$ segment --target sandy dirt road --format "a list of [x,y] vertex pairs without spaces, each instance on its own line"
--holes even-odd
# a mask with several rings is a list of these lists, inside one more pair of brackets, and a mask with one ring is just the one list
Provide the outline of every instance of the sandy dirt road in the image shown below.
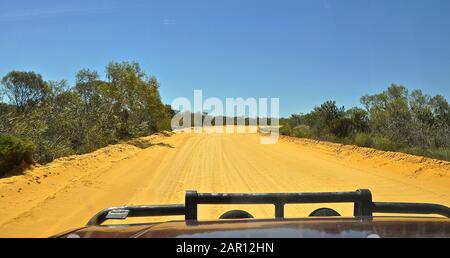
[[[450,163],[396,153],[388,153],[367,149],[299,139],[283,138],[275,145],[260,145],[258,134],[196,134],[178,133],[171,135],[158,135],[144,138],[138,147],[130,144],[121,144],[107,147],[90,154],[59,159],[46,166],[35,167],[23,175],[0,180],[0,237],[47,237],[69,229],[83,226],[89,218],[103,208],[121,205],[160,204],[183,203],[184,190],[194,189],[203,192],[300,192],[323,191],[351,191],[361,188],[372,189],[375,201],[433,202],[450,206]],[[257,217],[272,217],[274,208],[265,206],[249,206],[229,207],[210,206],[199,208],[200,219],[215,219],[228,209],[245,208]],[[286,216],[307,216],[317,205],[291,205],[286,207]],[[331,204],[325,206],[338,209],[344,215],[352,215],[352,204]]]

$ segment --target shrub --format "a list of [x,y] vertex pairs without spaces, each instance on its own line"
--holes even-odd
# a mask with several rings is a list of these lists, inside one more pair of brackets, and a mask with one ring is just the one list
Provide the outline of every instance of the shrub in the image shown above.
[[422,154],[425,156],[431,157],[431,158],[443,160],[450,161],[450,148],[430,148],[432,149],[428,149],[426,153]]
[[390,140],[388,138],[376,136],[377,137],[373,137],[373,148],[385,151],[395,151],[397,148],[395,144]]
[[432,158],[442,160],[450,161],[450,148],[424,148],[410,147],[408,148],[402,148],[401,151],[407,153],[414,155],[423,156]]
[[374,144],[372,139],[371,135],[370,135],[366,133],[358,133],[355,137],[354,144],[360,147],[365,147],[369,148],[373,147]]
[[312,129],[309,126],[305,125],[299,125],[291,130],[291,135],[295,137],[304,138],[312,138],[314,137],[314,133]]
[[329,133],[327,134],[325,134],[317,138],[320,140],[322,140],[336,143],[340,143],[340,139],[336,135]]
[[23,161],[30,164],[33,163],[32,156],[34,149],[33,143],[28,140],[22,139],[17,137],[6,135],[0,135],[0,177],[4,176],[14,168],[21,165]]
[[279,130],[279,132],[281,135],[290,136],[291,136],[292,131],[289,125],[287,124],[285,124],[281,126]]

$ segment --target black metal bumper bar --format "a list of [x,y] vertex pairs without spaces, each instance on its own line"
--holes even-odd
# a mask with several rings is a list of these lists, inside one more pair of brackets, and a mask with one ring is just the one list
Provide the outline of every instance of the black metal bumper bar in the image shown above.
[[146,206],[131,206],[117,207],[106,209],[98,213],[89,221],[87,225],[99,225],[109,219],[125,219],[129,217],[163,216],[184,215],[186,220],[198,220],[198,205],[218,204],[222,205],[233,204],[271,204],[275,206],[275,218],[284,218],[284,206],[288,204],[323,203],[354,203],[354,217],[370,217],[375,213],[393,213],[416,214],[436,214],[445,216],[450,218],[450,208],[441,205],[433,204],[409,203],[394,203],[372,202],[372,196],[370,191],[365,189],[360,189],[354,192],[309,193],[283,193],[261,194],[226,194],[198,193],[195,191],[187,191],[185,197],[185,205],[168,205]]

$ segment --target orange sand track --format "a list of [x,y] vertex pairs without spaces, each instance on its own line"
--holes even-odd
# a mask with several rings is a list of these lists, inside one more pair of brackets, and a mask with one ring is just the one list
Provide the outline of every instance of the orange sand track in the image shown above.
[[[106,207],[124,205],[183,203],[184,190],[194,189],[203,192],[300,192],[323,191],[351,191],[361,188],[371,188],[375,201],[431,202],[450,206],[450,163],[402,154],[307,140],[283,137],[276,145],[260,145],[258,134],[196,134],[179,133],[169,136],[159,135],[143,138],[142,141],[154,144],[146,148],[125,144],[110,146],[89,154],[59,159],[46,166],[35,167],[22,176],[0,179],[0,237],[45,237],[84,225],[93,214]],[[200,208],[199,215],[201,219],[213,219],[232,207],[209,206]],[[305,216],[319,205],[297,205],[286,207],[286,216]],[[269,217],[273,215],[273,208],[265,206],[247,206],[237,208],[245,208],[257,217]],[[338,209],[344,215],[351,215],[352,206],[347,204],[331,204],[326,206]]]

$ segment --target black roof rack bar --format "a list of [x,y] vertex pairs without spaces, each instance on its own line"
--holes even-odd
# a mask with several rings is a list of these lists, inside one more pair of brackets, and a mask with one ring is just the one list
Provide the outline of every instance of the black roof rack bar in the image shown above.
[[198,193],[195,191],[187,191],[185,200],[186,210],[186,220],[197,220],[197,206],[200,204],[273,204],[275,207],[275,218],[284,218],[284,204],[303,203],[354,203],[355,207],[354,216],[372,216],[370,209],[372,202],[370,190],[361,189],[354,192],[340,192],[318,193],[278,193],[256,194],[232,194],[220,193],[216,194],[208,193]]
[[275,208],[275,218],[284,218],[284,207],[286,204],[319,203],[354,203],[354,217],[370,217],[375,213],[393,213],[416,214],[436,214],[448,217],[450,218],[450,208],[440,205],[435,204],[413,203],[396,203],[372,202],[372,196],[370,191],[365,189],[360,189],[354,192],[307,193],[279,193],[259,194],[217,193],[219,194],[207,193],[198,193],[195,191],[187,191],[185,197],[185,205],[167,205],[145,206],[128,206],[108,208],[98,213],[88,222],[87,226],[100,225],[105,221],[109,219],[125,219],[129,217],[163,216],[184,215],[187,221],[198,219],[198,205],[211,204],[273,204]]
[[139,217],[162,216],[166,216],[185,215],[185,205],[156,205],[154,206],[132,206],[114,207],[103,210],[90,219],[87,225],[90,226],[96,225],[100,225],[107,220],[112,219],[125,219],[131,217]]
[[284,194],[280,193],[254,194],[229,194],[225,193],[221,194],[205,193],[198,193],[196,197],[198,204],[273,204],[281,202],[286,204],[291,203],[327,203],[338,202],[336,203],[345,202],[355,202],[360,200],[360,195],[356,192],[339,192],[335,193],[288,193]]
[[373,202],[373,212],[380,213],[393,213],[416,214],[436,214],[444,216],[450,219],[450,208],[445,206],[436,204],[420,203],[403,203],[381,202]]

